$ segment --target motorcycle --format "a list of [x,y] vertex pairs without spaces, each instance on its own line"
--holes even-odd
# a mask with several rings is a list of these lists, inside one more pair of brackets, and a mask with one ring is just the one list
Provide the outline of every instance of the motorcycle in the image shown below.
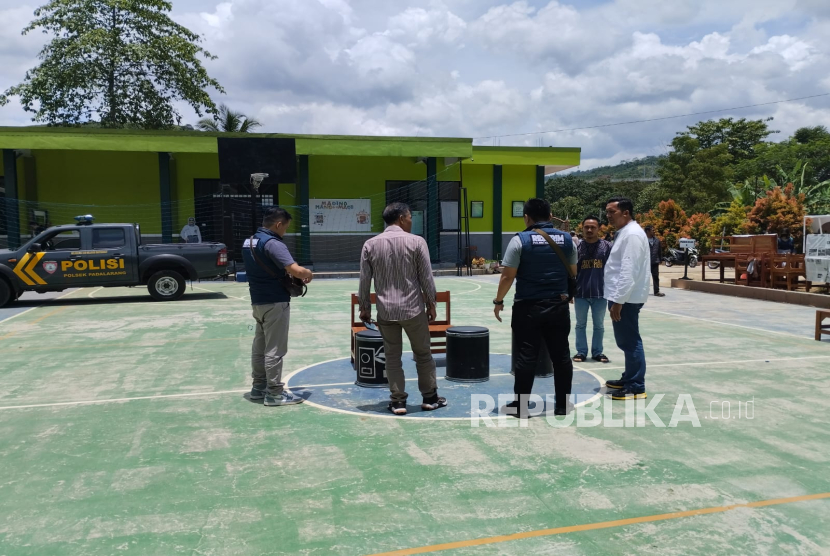
[[[708,260],[707,265],[709,269],[715,270],[719,268],[721,263],[718,261],[709,261]],[[717,249],[717,248],[713,250],[713,254],[729,253],[729,251],[722,249]]]
[[[675,264],[682,265],[686,263],[686,253],[684,249],[668,247],[667,250],[668,254],[663,259],[665,266],[670,268]],[[697,266],[699,258],[698,251],[695,247],[688,249],[688,266],[694,268]]]

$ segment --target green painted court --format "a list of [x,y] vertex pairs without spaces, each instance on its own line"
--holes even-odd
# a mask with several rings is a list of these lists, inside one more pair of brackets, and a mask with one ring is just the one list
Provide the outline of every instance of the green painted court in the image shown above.
[[[0,314],[0,534],[0,554],[372,554],[401,550],[408,554],[439,550],[441,554],[826,554],[830,547],[830,433],[828,429],[830,342],[813,341],[814,309],[668,289],[665,298],[650,298],[640,319],[648,361],[648,401],[665,394],[653,413],[668,426],[680,395],[692,400],[701,427],[684,420],[663,428],[647,418],[643,427],[553,426],[543,417],[531,419],[527,428],[472,426],[470,420],[399,419],[329,410],[316,404],[271,408],[247,401],[252,324],[246,286],[229,282],[202,282],[177,303],[152,303],[145,289],[75,290],[58,299],[27,301]],[[349,357],[349,294],[357,290],[356,280],[313,281],[308,296],[293,303],[287,374],[324,361]],[[509,308],[503,325],[491,316],[496,277],[436,278],[438,289],[452,291],[452,324],[488,326],[491,353],[510,354]],[[607,380],[621,375],[622,354],[614,345],[610,320],[606,320],[605,352],[613,363],[581,363],[577,367]],[[613,402],[606,414],[621,422],[628,412],[623,403]],[[414,381],[408,382],[411,404],[420,401]],[[344,386],[354,380],[354,372],[343,371]],[[612,401],[601,395],[600,414]]]

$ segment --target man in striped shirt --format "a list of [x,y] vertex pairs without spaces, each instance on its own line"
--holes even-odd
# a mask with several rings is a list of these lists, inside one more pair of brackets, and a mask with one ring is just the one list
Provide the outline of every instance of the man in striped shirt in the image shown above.
[[430,350],[429,322],[436,319],[436,292],[427,244],[422,237],[411,234],[412,218],[410,208],[405,203],[392,203],[383,211],[383,218],[387,226],[384,232],[366,241],[362,249],[360,279],[358,295],[361,321],[371,322],[370,286],[374,278],[377,301],[378,327],[383,338],[386,361],[386,370],[391,396],[389,410],[396,415],[406,415],[405,377],[402,366],[402,332],[406,332],[414,353],[418,377],[418,386],[423,398],[421,409],[428,411],[447,406],[446,399],[438,396],[435,363]]

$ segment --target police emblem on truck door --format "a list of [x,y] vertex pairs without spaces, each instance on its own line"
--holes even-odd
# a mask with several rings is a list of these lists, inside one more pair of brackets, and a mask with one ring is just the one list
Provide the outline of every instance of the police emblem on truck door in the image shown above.
[[43,263],[43,267],[46,272],[51,275],[52,273],[53,275],[56,271],[58,267],[58,263],[55,261],[47,261]]

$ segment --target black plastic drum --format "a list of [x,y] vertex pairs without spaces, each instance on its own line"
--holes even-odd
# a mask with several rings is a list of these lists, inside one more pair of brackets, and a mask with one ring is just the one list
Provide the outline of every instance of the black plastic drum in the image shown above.
[[[545,342],[542,341],[535,372],[535,377],[545,378],[553,376],[553,368],[550,356]],[[518,351],[519,346],[515,335],[513,335],[512,340],[511,370],[511,374],[515,375],[516,354]]]
[[489,380],[489,331],[486,327],[463,326],[448,328],[446,335],[447,362],[446,369],[446,380],[461,382],[483,382]]
[[388,387],[388,381],[385,370],[386,362],[383,341],[380,332],[372,330],[367,330],[356,333],[355,338],[355,351],[357,378],[355,384],[362,387],[377,388]]

